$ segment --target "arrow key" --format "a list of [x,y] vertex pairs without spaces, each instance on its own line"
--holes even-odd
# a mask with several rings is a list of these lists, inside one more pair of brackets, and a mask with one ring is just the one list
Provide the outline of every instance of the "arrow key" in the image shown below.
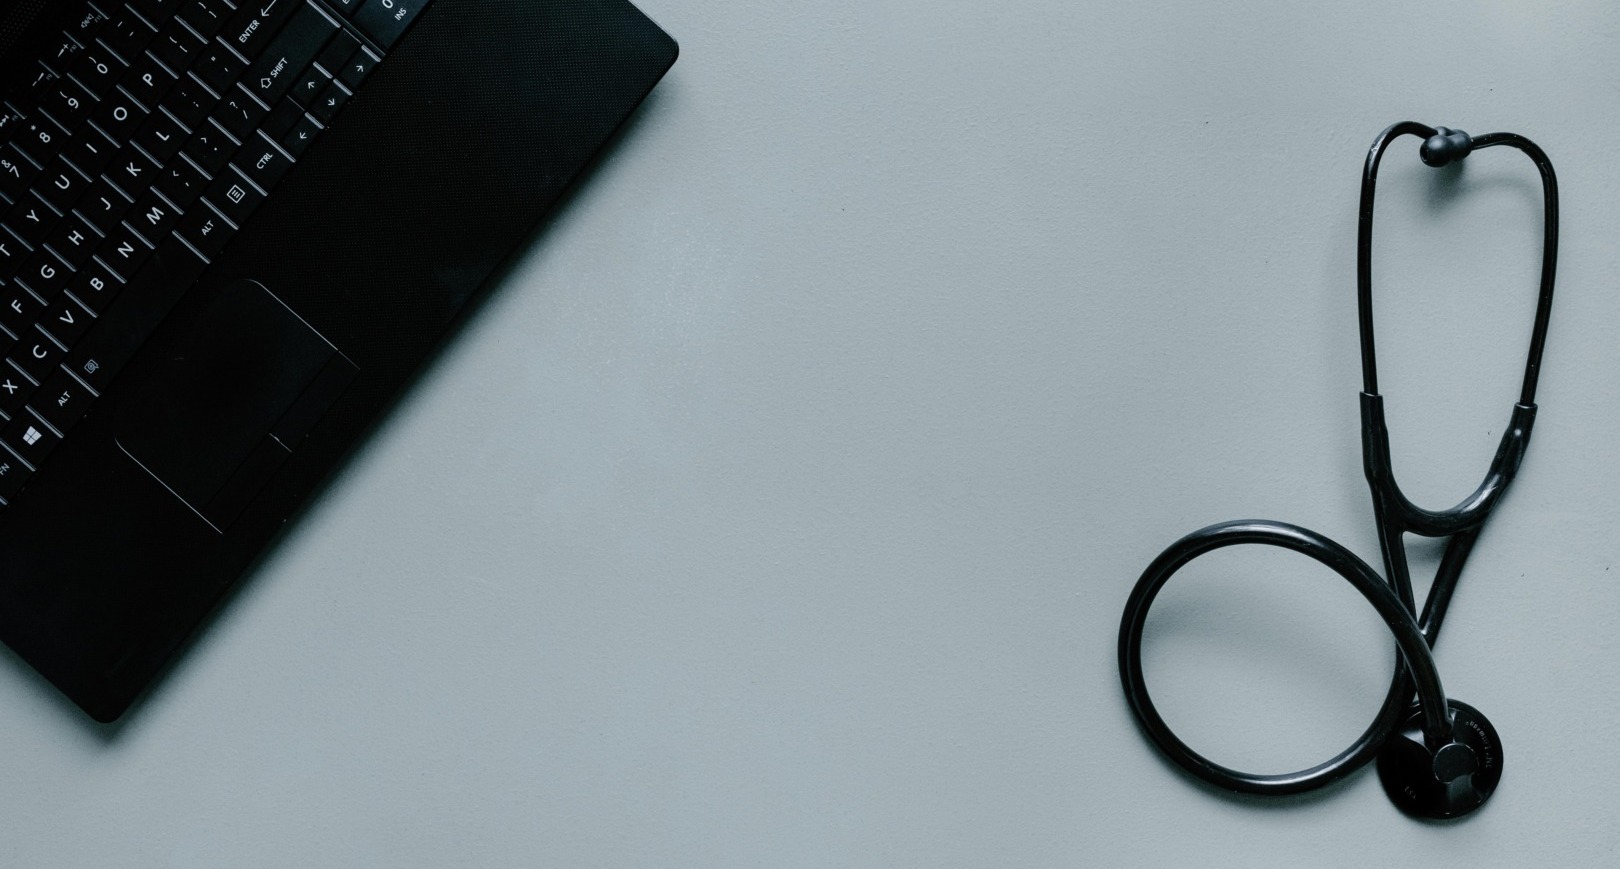
[[304,116],[304,111],[301,105],[295,102],[290,98],[285,98],[274,106],[259,128],[271,137],[278,140],[289,132]]
[[369,50],[362,48],[347,61],[338,76],[339,80],[352,89],[356,88],[370,73],[378,60]]
[[336,82],[332,82],[308,108],[310,112],[323,123],[329,123],[352,94]]
[[321,130],[320,126],[312,119],[307,116],[301,116],[300,120],[294,127],[281,141],[282,146],[296,159],[300,158]]
[[311,106],[327,87],[330,80],[319,68],[311,65],[296,80],[288,92],[289,97],[300,106],[305,107]]

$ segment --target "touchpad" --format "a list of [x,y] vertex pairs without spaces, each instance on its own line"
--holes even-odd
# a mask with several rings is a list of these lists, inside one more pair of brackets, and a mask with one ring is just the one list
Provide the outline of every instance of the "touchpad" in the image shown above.
[[219,531],[225,531],[352,380],[357,368],[258,281],[239,280],[224,284],[121,407],[115,422],[117,440],[123,450]]

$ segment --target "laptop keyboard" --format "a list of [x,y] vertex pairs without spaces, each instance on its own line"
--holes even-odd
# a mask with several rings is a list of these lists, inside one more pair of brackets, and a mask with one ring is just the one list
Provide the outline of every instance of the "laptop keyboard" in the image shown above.
[[431,0],[81,0],[82,13],[39,53],[29,81],[0,104],[0,395],[0,508],[9,504],[208,263],[219,255],[324,130]]

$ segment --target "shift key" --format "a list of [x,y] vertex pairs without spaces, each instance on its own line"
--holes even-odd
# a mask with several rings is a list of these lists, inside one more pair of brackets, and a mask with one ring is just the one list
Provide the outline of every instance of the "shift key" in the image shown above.
[[299,74],[316,57],[338,26],[313,7],[305,4],[243,76],[242,85],[269,105],[274,105],[296,81]]

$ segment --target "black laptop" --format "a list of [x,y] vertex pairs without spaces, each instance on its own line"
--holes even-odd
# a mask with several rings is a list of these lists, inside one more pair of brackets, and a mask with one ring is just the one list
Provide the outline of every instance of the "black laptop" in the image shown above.
[[22,0],[0,3],[0,501],[0,639],[98,721],[122,716],[395,398],[510,256],[675,60],[676,45],[624,0]]

